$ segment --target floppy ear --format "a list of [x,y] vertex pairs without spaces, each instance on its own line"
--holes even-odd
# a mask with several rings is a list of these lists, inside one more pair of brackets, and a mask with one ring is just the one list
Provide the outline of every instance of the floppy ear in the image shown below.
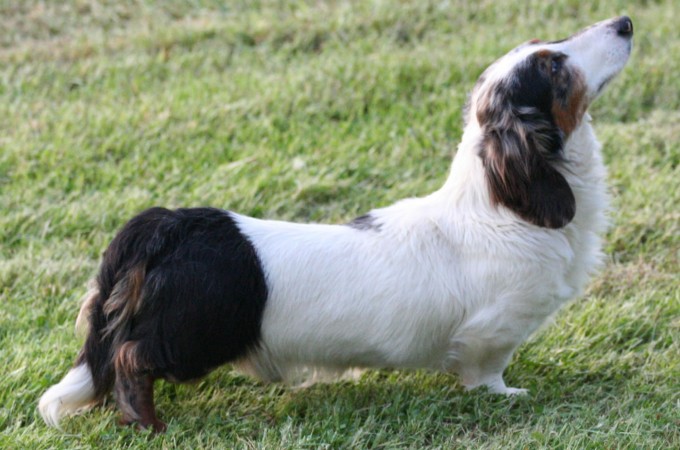
[[530,114],[522,114],[509,108],[510,111],[483,126],[484,134],[482,146],[480,153],[492,202],[496,205],[500,204],[508,208],[525,220],[539,226],[554,229],[564,227],[574,218],[576,205],[574,195],[564,176],[557,171],[554,164],[559,162],[562,143],[561,133],[555,126]]

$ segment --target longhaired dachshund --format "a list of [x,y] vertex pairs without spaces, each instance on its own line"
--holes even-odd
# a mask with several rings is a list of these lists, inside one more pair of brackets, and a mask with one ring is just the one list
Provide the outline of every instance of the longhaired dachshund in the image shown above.
[[502,374],[516,348],[565,302],[579,295],[601,258],[601,234],[605,228],[608,200],[603,162],[587,108],[626,64],[632,48],[633,24],[627,16],[602,21],[560,41],[531,40],[510,51],[482,73],[472,92],[465,113],[465,129],[448,178],[441,189],[425,197],[407,199],[339,225],[301,224],[253,218],[214,208],[148,209],[129,221],[106,248],[97,278],[85,296],[77,323],[88,335],[72,369],[40,398],[39,411],[47,424],[59,427],[59,419],[101,402],[112,389],[124,422],[163,432],[167,426],[156,417],[153,394],[154,380],[194,381],[227,362],[266,381],[289,381],[305,373],[337,372],[356,367],[389,368],[424,368],[456,373],[467,389],[485,385],[490,392],[512,395],[526,391],[505,386]]

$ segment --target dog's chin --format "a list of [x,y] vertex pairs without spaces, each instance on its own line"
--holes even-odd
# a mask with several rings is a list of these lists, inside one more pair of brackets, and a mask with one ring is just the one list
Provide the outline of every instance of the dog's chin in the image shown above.
[[590,102],[594,101],[601,94],[614,78],[615,78],[616,74],[612,74],[604,79],[602,82],[600,82],[594,92],[589,96],[590,98]]
[[600,96],[617,76],[620,71],[617,71],[605,77],[603,80],[596,84],[596,87],[592,91],[592,92],[588,94],[588,103],[590,104]]

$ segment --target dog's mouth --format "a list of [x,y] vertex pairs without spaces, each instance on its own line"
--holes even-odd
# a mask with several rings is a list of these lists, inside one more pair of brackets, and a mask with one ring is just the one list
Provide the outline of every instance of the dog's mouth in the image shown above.
[[591,101],[598,97],[615,77],[620,73],[627,63],[631,54],[634,29],[632,20],[626,16],[621,16],[588,27],[571,37],[569,45],[573,45],[585,51],[586,56],[583,61],[585,65],[585,74],[591,73],[590,91],[589,96]]
[[612,57],[613,61],[611,61],[612,66],[611,73],[607,74],[597,85],[595,91],[592,96],[592,98],[599,96],[615,77],[623,70],[629,59],[632,49],[632,41],[628,40],[627,44],[624,48],[619,50],[616,55]]

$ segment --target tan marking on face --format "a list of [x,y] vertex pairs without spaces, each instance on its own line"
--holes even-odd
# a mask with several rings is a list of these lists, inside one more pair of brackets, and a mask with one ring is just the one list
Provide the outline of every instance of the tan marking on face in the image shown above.
[[[555,98],[552,105],[552,114],[556,124],[566,136],[570,135],[580,123],[586,111],[587,107],[586,93],[587,87],[583,77],[578,71],[572,71],[571,75],[568,79],[570,86],[566,87],[569,93],[567,100]],[[565,82],[565,79],[559,79],[554,82]]]
[[543,59],[547,60],[548,59],[553,55],[553,52],[549,50],[545,49],[544,49],[536,52],[535,55],[540,58]]

